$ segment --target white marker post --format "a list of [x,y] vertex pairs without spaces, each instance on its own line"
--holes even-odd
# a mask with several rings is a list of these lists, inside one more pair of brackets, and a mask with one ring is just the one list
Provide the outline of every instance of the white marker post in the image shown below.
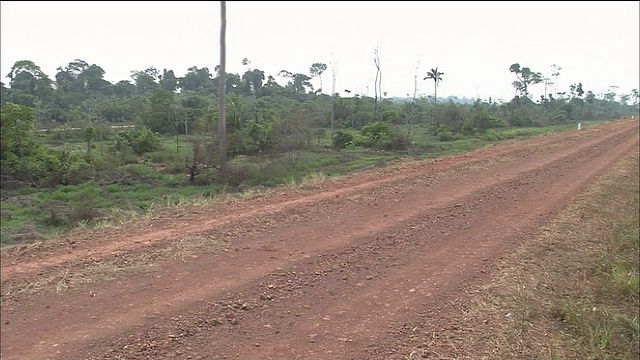
[[581,123],[578,123],[578,130],[581,130]]

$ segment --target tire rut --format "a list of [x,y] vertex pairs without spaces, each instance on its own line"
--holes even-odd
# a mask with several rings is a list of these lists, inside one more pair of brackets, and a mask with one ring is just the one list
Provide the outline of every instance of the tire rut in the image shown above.
[[[438,171],[426,166],[413,179],[401,176],[385,185],[362,187],[368,191],[342,190],[338,197],[319,198],[301,208],[292,207],[254,218],[273,224],[249,234],[240,231],[224,242],[240,247],[223,254],[202,254],[171,271],[169,260],[150,276],[69,290],[57,299],[38,297],[21,306],[2,302],[3,317],[11,320],[12,332],[2,330],[3,345],[37,334],[38,343],[25,340],[23,351],[12,347],[9,352],[56,357],[53,347],[63,356],[83,356],[90,359],[123,358],[167,358],[188,354],[194,358],[234,358],[273,358],[318,357],[389,358],[400,345],[384,348],[400,333],[409,336],[439,304],[460,295],[460,284],[483,277],[493,258],[533,232],[566,201],[620,156],[637,146],[637,137],[630,137],[628,131],[637,130],[637,122],[610,128],[620,130],[563,137],[576,146],[556,152],[565,142],[555,140],[493,159],[487,158]],[[51,308],[42,312],[20,325],[20,319],[28,309]],[[201,236],[224,237],[220,229],[200,229]],[[64,336],[47,327],[35,332],[33,323],[53,324]],[[85,294],[104,292],[108,285],[111,293],[94,297]],[[284,227],[277,220],[295,215]],[[69,305],[66,298],[80,301]],[[97,308],[101,302],[110,306]]]

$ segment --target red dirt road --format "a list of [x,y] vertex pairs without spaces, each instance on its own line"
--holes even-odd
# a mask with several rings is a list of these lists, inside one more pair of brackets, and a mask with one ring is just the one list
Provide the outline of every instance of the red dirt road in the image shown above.
[[277,189],[265,195],[201,207],[113,228],[86,231],[37,245],[11,248],[2,252],[1,358],[8,359],[403,359],[419,341],[417,334],[444,328],[448,303],[465,296],[464,287],[482,280],[492,269],[494,261],[522,242],[540,233],[544,224],[566,203],[626,154],[638,151],[638,120],[624,120],[576,131],[496,146],[460,156],[395,165],[324,183],[317,188]]

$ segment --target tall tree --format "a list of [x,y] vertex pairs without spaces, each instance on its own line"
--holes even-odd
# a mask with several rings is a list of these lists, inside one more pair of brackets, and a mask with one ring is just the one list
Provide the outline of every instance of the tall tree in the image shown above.
[[208,67],[198,68],[197,66],[193,66],[188,69],[188,71],[183,78],[178,79],[179,87],[183,89],[183,90],[196,91],[204,89],[205,90],[211,90],[213,87],[213,80],[209,71]]
[[312,79],[307,75],[299,73],[293,73],[286,70],[281,70],[278,74],[278,76],[289,79],[287,86],[293,89],[294,93],[305,93],[308,86],[312,91],[313,87],[312,84],[308,81]]
[[154,67],[150,67],[143,71],[131,71],[131,77],[134,81],[138,93],[143,94],[153,94],[158,87],[158,83],[156,82],[160,76],[159,72]]
[[542,75],[540,73],[531,71],[530,68],[526,67],[521,68],[521,66],[517,63],[515,63],[510,66],[509,70],[516,75],[518,80],[512,83],[517,92],[526,97],[528,97],[529,93],[528,90],[530,85],[539,83],[543,81]]
[[220,1],[221,10],[220,47],[220,62],[218,82],[218,102],[219,120],[218,125],[219,129],[219,155],[220,167],[223,172],[226,168],[227,160],[226,125],[225,108],[225,97],[226,53],[226,27],[227,23],[226,14],[226,1]]
[[178,86],[178,80],[174,73],[174,71],[172,70],[163,69],[163,73],[160,78],[159,85],[160,83],[161,88],[172,93],[176,91]]
[[[41,69],[38,65],[29,60],[23,60],[19,61],[16,61],[12,67],[10,73],[5,76],[11,80],[9,84],[11,89],[14,93],[17,91],[30,96],[41,101],[50,97],[53,93],[53,82]],[[33,106],[33,101],[25,101],[24,105]]]
[[375,103],[375,114],[374,118],[379,121],[382,121],[382,100],[381,81],[381,77],[382,77],[381,73],[379,52],[377,47],[374,52],[374,63],[376,67],[376,76],[374,85]]
[[247,66],[247,70],[243,76],[243,80],[244,80],[253,98],[254,110],[254,122],[257,123],[258,121],[258,113],[257,92],[258,88],[262,88],[262,83],[265,79],[263,71],[256,69],[251,70],[249,66],[251,62],[248,58],[244,58],[242,62],[243,66]]
[[630,95],[634,106],[637,106],[640,99],[640,94],[637,88],[636,89],[632,89]]
[[559,95],[558,84],[559,86],[558,78],[560,74],[560,70],[562,70],[562,67],[558,65],[554,64],[551,67],[552,71],[552,75],[555,79],[555,83],[554,81],[555,87],[555,96]]
[[23,173],[30,182],[31,180],[31,171],[26,158],[30,150],[36,147],[37,145],[32,134],[34,127],[34,120],[31,108],[8,102],[0,109],[0,130],[1,139],[0,164],[4,166],[6,162],[10,162],[13,158],[17,158],[16,162],[19,161],[21,167],[18,172]]
[[440,81],[442,81],[442,77],[440,76],[444,75],[444,73],[439,71],[437,66],[435,69],[430,69],[432,70],[427,73],[427,76],[422,80],[426,80],[429,79],[434,80],[434,104],[437,104],[437,89]]
[[337,65],[332,54],[331,64],[332,74],[332,80],[331,103],[331,108],[330,131],[330,138],[333,139],[333,135],[335,115],[335,95],[336,79]]
[[323,88],[322,81],[322,76],[321,76],[327,68],[327,65],[323,63],[313,63],[310,68],[310,74],[312,78],[318,77],[320,80],[320,87],[318,91],[321,92]]

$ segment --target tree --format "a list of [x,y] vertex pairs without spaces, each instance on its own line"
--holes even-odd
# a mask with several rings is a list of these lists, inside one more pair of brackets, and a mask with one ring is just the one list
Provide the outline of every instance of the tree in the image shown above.
[[176,91],[178,86],[178,80],[174,73],[174,71],[172,70],[163,69],[163,73],[160,78],[159,85],[160,83],[161,88],[172,93]]
[[123,98],[132,96],[135,93],[136,89],[135,85],[130,82],[131,81],[125,80],[121,80],[113,86],[113,94],[119,97]]
[[636,106],[637,106],[640,99],[640,94],[638,89],[637,88],[631,90],[630,96],[633,101],[633,105]]
[[549,78],[545,77],[542,80],[542,81],[544,85],[544,92],[543,99],[547,99],[547,98],[549,94],[548,90],[550,87],[550,86],[554,84]]
[[513,82],[512,84],[518,93],[519,92],[522,96],[528,97],[529,95],[528,89],[530,85],[539,83],[543,81],[542,75],[540,73],[531,71],[528,67],[521,68],[519,64],[515,63],[510,66],[509,70],[516,75],[518,80]]
[[330,127],[330,137],[333,138],[334,125],[335,119],[335,93],[336,81],[337,65],[335,61],[334,62],[333,53],[332,55],[331,65],[332,73],[332,81],[331,104]]
[[609,102],[614,102],[617,95],[617,93],[616,92],[619,87],[614,85],[615,86],[610,86],[607,92],[603,96],[604,99]]
[[293,86],[294,90],[296,93],[301,92],[305,94],[307,86],[312,91],[313,89],[313,85],[308,81],[312,78],[307,75],[298,73],[293,76]]
[[[33,99],[37,99],[41,101],[48,98],[53,94],[52,81],[36,64],[29,60],[22,60],[20,61],[16,61],[12,67],[10,73],[5,76],[11,80],[9,84],[12,92],[17,92],[28,95],[27,98]],[[23,105],[29,105],[31,108],[34,101],[25,100]]]
[[437,88],[439,84],[440,81],[442,81],[442,77],[440,76],[444,75],[444,73],[439,71],[437,66],[435,69],[431,69],[431,71],[427,73],[427,75],[423,80],[431,79],[434,80],[434,87],[435,85],[434,92],[434,104],[437,104]]
[[281,70],[278,74],[279,76],[290,79],[287,86],[292,88],[295,93],[305,93],[308,86],[312,90],[313,88],[312,84],[308,81],[312,78],[307,75],[299,73],[293,73],[286,70]]
[[199,68],[196,66],[191,66],[188,70],[184,77],[179,79],[178,82],[179,86],[184,90],[191,91],[196,91],[204,89],[208,91],[212,89],[214,83],[208,68],[207,67]]
[[619,94],[620,104],[624,105],[626,106],[628,102],[631,97],[629,94]]
[[576,87],[576,94],[578,98],[582,98],[585,92],[584,92],[582,83],[578,83],[578,85]]
[[[243,80],[244,80],[253,98],[254,108],[254,122],[257,123],[258,121],[258,111],[257,94],[257,90],[262,87],[262,83],[265,79],[264,72],[260,70],[256,69],[250,70],[252,69],[247,68],[247,70],[243,76]],[[248,58],[244,58],[242,62],[243,65],[248,67],[251,63]]]
[[374,118],[378,121],[382,121],[382,101],[381,80],[381,76],[382,78],[381,72],[379,54],[378,48],[376,48],[374,52],[374,63],[376,67],[376,76],[374,85],[375,101],[375,114]]
[[6,103],[6,99],[7,89],[4,83],[2,82],[0,82],[0,106],[4,105]]
[[554,81],[555,87],[555,95],[557,95],[559,94],[558,90],[558,86],[559,82],[558,83],[558,78],[560,74],[560,70],[562,70],[562,67],[558,65],[554,64],[551,66],[552,70],[552,75],[555,79],[555,83]]
[[91,153],[92,143],[95,138],[96,132],[94,127],[92,126],[85,126],[82,131],[82,135],[84,139],[87,143],[87,153]]
[[226,1],[220,1],[221,10],[220,49],[220,64],[218,80],[218,101],[219,99],[218,107],[219,117],[218,121],[219,129],[219,158],[221,170],[225,170],[227,161],[226,127],[225,106],[225,86],[226,50],[226,26],[227,22],[226,17]]
[[1,147],[0,158],[3,164],[13,162],[17,157],[20,161],[21,169],[26,175],[27,179],[31,180],[31,173],[26,158],[30,150],[36,147],[32,134],[34,127],[34,121],[32,109],[24,106],[8,102],[0,110]]
[[175,129],[173,116],[174,94],[168,91],[159,88],[150,98],[150,107],[143,115],[143,122],[151,131],[163,134],[171,134]]
[[131,78],[134,80],[137,91],[141,94],[146,93],[152,93],[157,89],[158,85],[157,81],[159,77],[159,72],[154,67],[150,67],[143,71],[131,71]]
[[312,78],[318,77],[320,80],[320,87],[319,91],[322,91],[323,87],[322,82],[322,78],[321,76],[326,69],[327,69],[327,65],[323,63],[313,63],[310,68],[310,74]]
[[77,80],[79,84],[83,84],[87,92],[105,92],[111,87],[111,83],[103,79],[105,72],[99,65],[93,64],[88,66],[78,75]]

